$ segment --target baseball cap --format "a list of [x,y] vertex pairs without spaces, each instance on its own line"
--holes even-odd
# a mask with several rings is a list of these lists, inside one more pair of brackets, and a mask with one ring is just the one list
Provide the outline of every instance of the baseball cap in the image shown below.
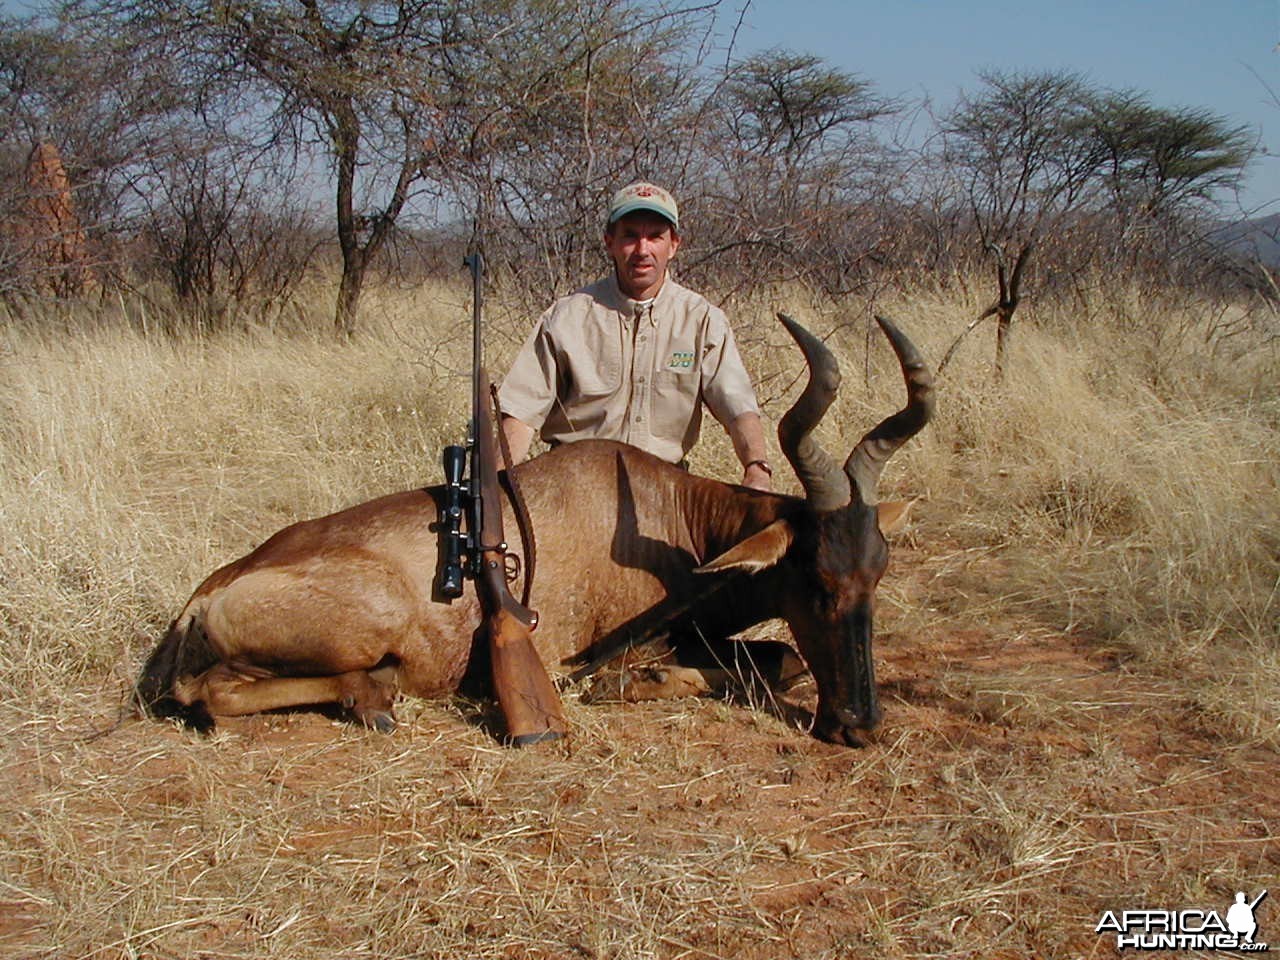
[[614,194],[609,209],[607,223],[612,224],[625,215],[642,210],[654,212],[666,218],[678,230],[678,206],[673,196],[666,190],[654,184],[641,181],[623,187]]

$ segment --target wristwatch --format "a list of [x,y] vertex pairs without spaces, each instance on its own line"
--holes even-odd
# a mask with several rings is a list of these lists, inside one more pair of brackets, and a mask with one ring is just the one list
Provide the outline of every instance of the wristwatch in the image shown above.
[[763,459],[755,459],[745,464],[744,471],[753,466],[758,466],[765,472],[767,476],[772,477],[772,469],[769,463]]

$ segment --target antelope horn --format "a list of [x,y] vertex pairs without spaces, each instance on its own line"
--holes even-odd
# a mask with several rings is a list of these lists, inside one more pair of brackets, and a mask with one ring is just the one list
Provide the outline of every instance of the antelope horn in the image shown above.
[[844,466],[853,494],[869,505],[877,503],[877,484],[884,466],[894,453],[930,421],[934,408],[933,374],[912,342],[888,319],[877,315],[875,319],[888,338],[900,362],[907,389],[907,405],[882,421],[864,436],[851,452]]
[[849,481],[833,459],[824,451],[811,434],[835,398],[842,377],[836,360],[824,343],[787,315],[779,313],[778,317],[801,349],[809,369],[809,380],[803,392],[778,424],[778,436],[781,449],[791,464],[805,491],[809,502],[819,511],[834,510],[849,503],[851,495]]

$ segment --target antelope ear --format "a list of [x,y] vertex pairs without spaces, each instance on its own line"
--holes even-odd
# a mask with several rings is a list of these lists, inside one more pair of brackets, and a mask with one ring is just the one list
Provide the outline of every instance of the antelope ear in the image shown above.
[[882,502],[877,505],[878,517],[878,524],[883,535],[887,537],[901,530],[906,526],[910,509],[916,501],[912,500]]
[[784,556],[794,540],[794,530],[786,520],[777,520],[729,549],[711,561],[695,569],[694,573],[709,573],[736,570],[754,573],[774,565]]

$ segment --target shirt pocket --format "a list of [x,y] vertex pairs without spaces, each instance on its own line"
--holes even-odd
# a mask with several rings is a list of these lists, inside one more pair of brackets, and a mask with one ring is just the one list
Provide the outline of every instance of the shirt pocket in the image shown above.
[[605,346],[593,353],[589,351],[569,358],[569,396],[581,398],[597,398],[610,396],[617,392],[620,386],[621,374],[621,360]]
[[676,441],[682,441],[691,428],[696,431],[697,425],[695,418],[698,412],[699,375],[696,367],[683,372],[669,369],[658,370],[654,375],[650,414],[652,423],[652,433],[656,436]]

